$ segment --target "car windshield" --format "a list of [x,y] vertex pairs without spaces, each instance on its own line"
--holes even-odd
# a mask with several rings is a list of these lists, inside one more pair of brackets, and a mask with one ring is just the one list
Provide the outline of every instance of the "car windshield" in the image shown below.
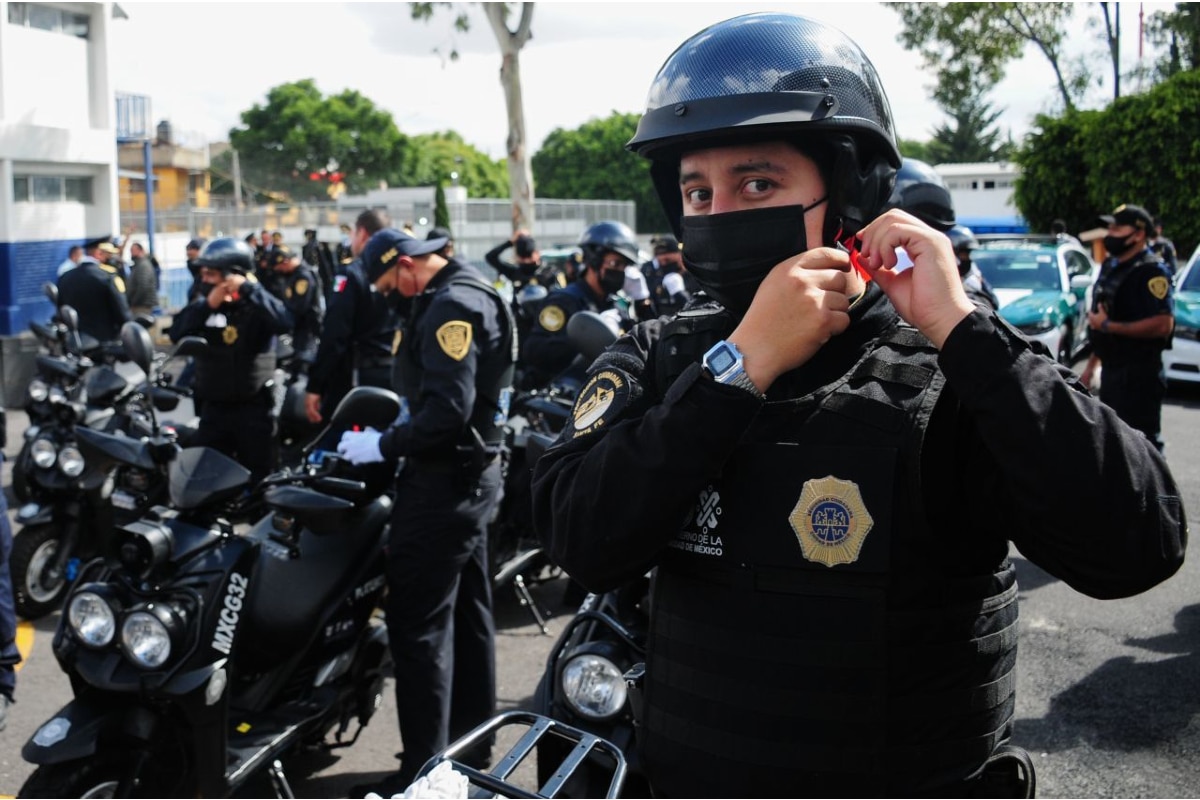
[[1193,266],[1184,277],[1183,280],[1177,288],[1177,291],[1200,291],[1200,268]]
[[994,289],[1056,290],[1061,291],[1061,277],[1053,255],[1043,250],[1021,249],[1002,249],[980,248],[972,252],[971,259]]

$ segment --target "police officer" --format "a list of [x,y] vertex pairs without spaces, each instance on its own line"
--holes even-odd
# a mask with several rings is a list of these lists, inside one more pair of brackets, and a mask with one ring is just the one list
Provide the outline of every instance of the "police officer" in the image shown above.
[[955,224],[946,234],[950,240],[958,266],[958,271],[968,298],[975,304],[987,309],[998,310],[1000,305],[999,299],[981,271],[973,262],[971,255],[972,251],[978,248],[978,241],[969,227]]
[[245,242],[225,236],[208,242],[198,258],[203,281],[211,286],[207,295],[190,303],[176,314],[169,335],[173,343],[189,335],[203,337],[209,344],[207,351],[196,358],[195,395],[200,402],[200,421],[195,445],[213,447],[241,462],[255,482],[268,474],[274,466],[274,431],[271,386],[275,368],[277,336],[290,330],[294,322],[288,309],[253,278],[253,252]]
[[315,361],[309,368],[305,407],[308,420],[314,424],[328,418],[352,386],[361,385],[391,388],[392,351],[396,336],[397,324],[385,296],[373,291],[358,256],[371,236],[386,227],[386,218],[380,211],[366,210],[359,214],[346,246],[353,259],[344,269],[344,274],[335,279],[334,289],[322,329]]
[[626,268],[637,264],[638,248],[632,231],[623,222],[603,221],[589,226],[582,234],[578,244],[582,251],[584,269],[577,279],[564,288],[551,291],[541,305],[527,340],[521,344],[521,362],[526,371],[527,386],[540,386],[569,369],[577,353],[567,336],[566,325],[570,317],[579,311],[588,310],[599,313],[612,323],[614,328],[626,329],[632,324],[626,310],[617,303],[615,296],[626,284]]
[[642,271],[646,278],[653,306],[653,313],[658,316],[671,316],[683,308],[700,289],[699,285],[685,268],[678,240],[673,236],[668,234],[656,238],[653,243],[654,259],[642,265]]
[[119,339],[121,326],[132,318],[125,294],[125,283],[118,268],[108,263],[108,259],[120,253],[106,237],[84,244],[85,255],[76,268],[68,271],[58,280],[59,305],[69,305],[79,313],[79,332],[102,342],[113,342]]
[[[16,679],[16,666],[22,659],[16,644],[16,628],[17,624],[12,579],[9,563],[13,540],[5,493],[0,491],[0,731],[5,730],[9,706],[14,702]],[[0,406],[0,466],[4,459],[3,449],[6,444],[6,414],[4,408]]]
[[1161,218],[1155,216],[1154,221],[1154,232],[1149,241],[1149,247],[1155,254],[1159,256],[1173,278],[1177,272],[1177,252],[1172,240],[1164,236]]
[[301,253],[304,262],[314,270],[319,278],[322,292],[326,299],[331,292],[335,275],[334,257],[327,243],[318,240],[318,231],[314,229],[305,229],[304,234],[305,241]]
[[387,782],[385,797],[408,786],[427,759],[492,715],[495,704],[494,640],[486,536],[486,524],[498,499],[501,476],[498,454],[503,438],[516,354],[514,331],[506,303],[472,266],[437,254],[445,239],[418,240],[394,228],[374,234],[362,256],[368,277],[379,292],[397,292],[415,299],[396,356],[412,418],[387,430],[345,433],[337,449],[356,464],[404,457],[404,465],[398,477],[388,548],[388,601],[386,616],[394,662],[398,712],[404,752],[401,770]]
[[1162,351],[1170,344],[1174,326],[1172,280],[1170,270],[1147,244],[1154,231],[1152,216],[1141,206],[1125,204],[1099,219],[1109,227],[1103,244],[1110,257],[1104,261],[1093,290],[1092,308],[1088,313],[1089,338],[1094,350],[1080,376],[1085,386],[1093,385],[1102,366],[1099,397],[1131,426],[1141,431],[1161,451],[1164,446],[1161,431],[1161,407],[1167,388],[1162,363]]
[[[890,109],[874,68],[852,39],[826,24],[788,14],[760,13],[719,22],[682,44],[660,69],[630,148],[651,160],[651,175],[689,267],[710,298],[670,319],[643,322],[596,360],[561,438],[538,461],[533,480],[535,522],[557,563],[593,592],[610,589],[656,565],[638,741],[642,762],[656,796],[817,796],[970,795],[987,771],[1020,792],[1029,757],[1006,749],[1013,725],[1017,624],[1015,571],[1008,557],[1010,538],[1028,559],[1089,595],[1115,598],[1143,591],[1179,569],[1186,535],[1180,495],[1159,452],[1074,382],[1074,376],[965,296],[947,237],[897,209],[882,213],[899,160]],[[853,243],[858,269],[834,243]],[[899,246],[916,265],[897,272]]]
[[273,271],[281,276],[283,289],[283,302],[293,318],[292,346],[299,362],[306,365],[311,363],[315,358],[325,311],[325,303],[320,280],[313,267],[303,262],[299,254],[292,252],[285,245],[272,251]]

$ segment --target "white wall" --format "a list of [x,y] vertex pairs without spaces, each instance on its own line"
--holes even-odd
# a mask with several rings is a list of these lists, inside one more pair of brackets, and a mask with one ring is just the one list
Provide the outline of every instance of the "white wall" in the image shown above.
[[72,128],[90,124],[90,102],[88,60],[88,41],[59,33],[9,25],[0,59],[0,74],[4,82],[5,122],[64,128]]

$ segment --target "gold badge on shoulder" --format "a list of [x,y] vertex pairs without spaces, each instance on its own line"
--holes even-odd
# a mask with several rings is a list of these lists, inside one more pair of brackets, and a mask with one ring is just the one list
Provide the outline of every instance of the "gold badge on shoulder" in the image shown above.
[[566,315],[562,308],[556,305],[549,305],[542,309],[538,318],[539,324],[546,330],[553,333],[563,328],[566,321]]
[[862,545],[873,524],[873,520],[866,508],[857,483],[829,476],[805,482],[799,500],[788,519],[797,536],[804,559],[830,567],[852,563],[858,559]]
[[1150,292],[1156,299],[1162,300],[1167,296],[1170,286],[1170,282],[1165,276],[1157,276],[1150,279],[1147,285]]
[[624,408],[630,393],[629,385],[626,377],[618,370],[605,369],[593,375],[580,393],[573,412],[573,437],[582,436],[604,426]]
[[305,295],[308,287],[308,283],[306,279],[300,279],[295,282],[294,290],[296,295],[301,296]]
[[443,352],[455,361],[461,361],[469,352],[472,339],[472,328],[469,322],[461,321],[451,321],[443,324],[436,332],[436,338]]

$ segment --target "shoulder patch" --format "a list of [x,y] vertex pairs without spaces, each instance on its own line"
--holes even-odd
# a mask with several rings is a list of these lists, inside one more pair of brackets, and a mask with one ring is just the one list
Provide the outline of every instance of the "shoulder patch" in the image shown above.
[[122,293],[122,294],[126,293],[126,286],[122,278],[118,275],[114,274],[112,280],[118,291]]
[[550,332],[556,332],[563,328],[566,321],[566,315],[562,308],[556,305],[548,305],[543,308],[539,314],[538,321],[542,328]]
[[461,361],[469,352],[472,339],[472,326],[466,321],[451,321],[443,324],[436,332],[436,339],[443,352],[456,361]]
[[296,281],[294,285],[294,291],[296,295],[303,296],[307,291],[309,285],[307,280],[302,278]]
[[334,279],[333,293],[341,293],[346,285],[347,279],[346,275],[339,275]]
[[1156,299],[1163,300],[1167,295],[1170,288],[1170,280],[1164,276],[1157,276],[1150,279],[1147,284],[1147,288]]
[[631,393],[629,376],[617,369],[604,369],[591,376],[579,394],[572,415],[573,419],[571,437],[575,438],[588,434],[605,426],[618,416],[628,403]]

